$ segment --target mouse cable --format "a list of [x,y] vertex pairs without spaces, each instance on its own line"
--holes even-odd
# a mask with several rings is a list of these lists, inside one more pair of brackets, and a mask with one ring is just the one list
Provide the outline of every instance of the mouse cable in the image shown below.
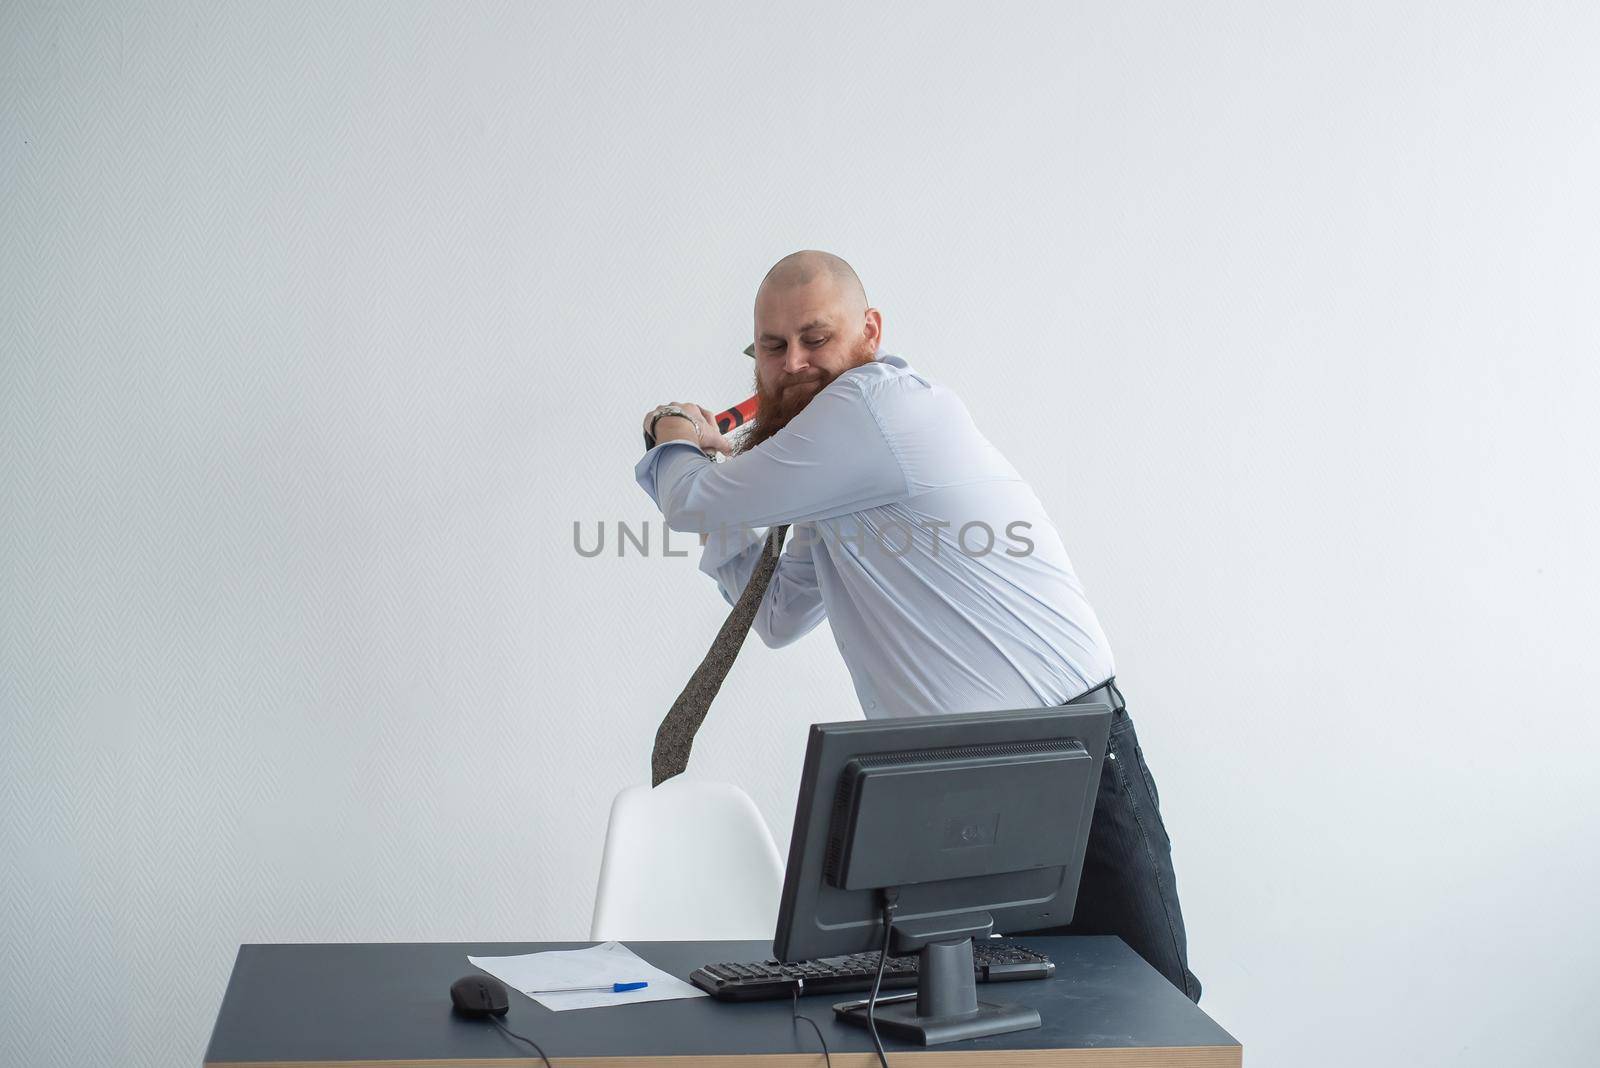
[[525,1042],[536,1051],[544,1062],[546,1068],[553,1068],[548,1058],[540,1047],[531,1039],[512,1030],[501,1020],[499,1016],[492,1015],[487,1017],[507,1035]]
[[867,1016],[868,1024],[879,1060],[883,1068],[889,1068],[885,1051],[876,1028],[874,1013],[890,944],[892,914],[897,908],[898,896],[898,888],[887,887],[882,889],[884,938],[877,970],[867,1008]]
[[803,978],[797,978],[795,986],[791,989],[793,1005],[793,1016],[796,1029],[798,1028],[798,1023],[803,1020],[811,1025],[816,1032],[824,1052],[827,1068],[831,1068],[831,1053],[818,1025],[815,1020],[807,1016],[800,1016],[798,1012],[798,997],[804,982]]

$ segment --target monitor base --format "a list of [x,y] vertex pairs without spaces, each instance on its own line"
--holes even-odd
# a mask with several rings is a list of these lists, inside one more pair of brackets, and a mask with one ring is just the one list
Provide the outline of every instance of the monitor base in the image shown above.
[[[879,1006],[874,1016],[878,1032],[901,1040],[927,1046],[1041,1027],[1041,1017],[1037,1010],[1013,1004],[979,1002],[975,1010],[966,1014],[938,1017],[918,1017],[915,1000]],[[865,1028],[869,1026],[865,1006],[851,1002],[837,1004],[834,1009],[840,1019]]]
[[[947,918],[940,922],[892,927],[892,941],[898,950],[917,950],[919,957],[916,999],[878,1005],[872,1017],[879,1031],[909,1042],[931,1045],[1040,1027],[1042,1018],[1036,1009],[1005,1003],[980,1002],[976,995],[972,933],[987,937],[993,921],[987,914]],[[837,1017],[856,1025],[870,1027],[864,1001],[835,1003]]]

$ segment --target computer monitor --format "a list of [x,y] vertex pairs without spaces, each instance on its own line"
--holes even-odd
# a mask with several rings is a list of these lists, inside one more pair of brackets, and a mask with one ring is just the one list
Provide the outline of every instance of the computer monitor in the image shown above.
[[[883,949],[885,905],[892,898],[888,952],[919,954],[917,1001],[879,1006],[872,1016],[880,1030],[926,1045],[1041,1026],[1036,1009],[977,1001],[971,940],[1000,930],[1023,930],[1067,924],[1071,920],[1113,710],[1107,704],[1073,704],[1055,707],[818,724],[809,733],[774,943],[774,956],[785,962]],[[865,1008],[836,1004],[840,1017],[866,1026]]]

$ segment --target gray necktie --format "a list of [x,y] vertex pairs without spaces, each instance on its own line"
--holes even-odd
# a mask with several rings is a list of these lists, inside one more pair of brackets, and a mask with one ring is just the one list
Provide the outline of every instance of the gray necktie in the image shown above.
[[744,641],[777,564],[789,524],[771,528],[765,546],[747,584],[704,658],[658,728],[652,754],[652,787],[686,770],[694,738]]

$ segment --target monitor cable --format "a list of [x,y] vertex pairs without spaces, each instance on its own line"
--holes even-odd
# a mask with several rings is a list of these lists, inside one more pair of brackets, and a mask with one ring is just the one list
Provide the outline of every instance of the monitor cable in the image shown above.
[[876,1027],[874,1014],[890,945],[892,915],[897,908],[898,898],[898,887],[885,887],[880,890],[883,917],[884,939],[877,970],[866,1010],[869,1029],[871,1033],[879,1060],[883,1068],[889,1068],[885,1051]]

